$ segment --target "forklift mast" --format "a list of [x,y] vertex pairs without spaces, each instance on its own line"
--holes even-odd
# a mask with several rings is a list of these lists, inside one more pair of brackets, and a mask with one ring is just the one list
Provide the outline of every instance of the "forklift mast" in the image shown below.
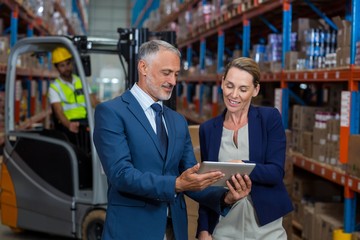
[[[134,83],[138,81],[137,63],[138,53],[140,46],[147,41],[153,38],[163,40],[175,46],[176,46],[176,33],[173,31],[151,32],[146,28],[125,28],[118,28],[119,37],[118,46],[118,50],[120,61],[125,71],[123,61],[121,57],[122,55],[128,63],[128,67],[126,77],[126,89],[130,89]],[[176,95],[177,94],[173,93],[170,99],[164,102],[165,105],[176,111]]]

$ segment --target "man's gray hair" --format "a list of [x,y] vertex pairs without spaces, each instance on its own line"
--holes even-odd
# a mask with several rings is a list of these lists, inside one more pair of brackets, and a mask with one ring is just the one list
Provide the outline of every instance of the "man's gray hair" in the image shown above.
[[152,56],[162,49],[169,51],[171,51],[177,55],[178,55],[179,58],[181,58],[181,54],[179,50],[174,46],[167,42],[162,40],[151,40],[149,41],[144,43],[140,46],[138,56],[138,60],[143,60],[147,61]]

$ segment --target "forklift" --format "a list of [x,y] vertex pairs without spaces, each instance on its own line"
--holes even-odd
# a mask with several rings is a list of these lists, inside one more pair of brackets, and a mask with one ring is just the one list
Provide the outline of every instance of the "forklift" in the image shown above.
[[[58,236],[90,240],[100,239],[106,215],[107,201],[107,179],[104,173],[92,140],[94,126],[93,111],[90,101],[90,90],[89,81],[99,77],[92,74],[94,67],[98,69],[97,73],[107,71],[108,64],[101,65],[102,61],[96,61],[96,55],[110,54],[117,59],[118,69],[122,69],[124,74],[124,87],[122,91],[130,88],[137,80],[137,55],[138,49],[142,43],[152,38],[162,39],[175,45],[175,32],[151,32],[147,29],[132,29],[118,29],[119,39],[106,39],[77,36],[72,37],[64,36],[31,37],[21,39],[12,47],[8,61],[5,86],[5,140],[3,148],[3,160],[1,164],[0,193],[1,223],[9,227],[14,231],[30,230]],[[16,115],[19,110],[16,97],[18,77],[16,64],[22,54],[29,54],[39,58],[50,53],[58,46],[65,47],[71,53],[76,73],[81,79],[86,102],[87,115],[87,122],[83,129],[81,138],[86,139],[80,144],[74,144],[68,141],[64,133],[55,129],[52,124],[43,124],[43,119],[36,120],[34,116],[27,116],[27,119],[33,119],[34,123],[24,127],[19,123]],[[165,104],[175,109],[175,93]],[[49,113],[48,119],[52,119],[51,109],[47,109]]]

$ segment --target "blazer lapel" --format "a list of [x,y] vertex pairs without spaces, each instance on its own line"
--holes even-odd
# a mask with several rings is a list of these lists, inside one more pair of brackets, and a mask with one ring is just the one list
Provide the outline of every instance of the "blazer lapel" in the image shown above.
[[257,108],[250,106],[248,117],[249,140],[249,161],[254,161],[251,159],[261,159],[261,153],[263,138],[261,129],[262,129],[261,125],[262,123]]
[[220,148],[222,134],[223,128],[223,115],[224,114],[220,115],[215,119],[214,124],[210,127],[213,127],[214,128],[210,131],[211,135],[210,137],[209,135],[209,139],[211,139],[209,145],[209,158],[211,158],[206,160],[209,161],[218,161],[218,157]]
[[128,103],[128,108],[129,110],[139,122],[150,136],[161,156],[161,149],[160,142],[149,121],[140,105],[136,99],[131,93],[129,90],[122,95],[124,101]]

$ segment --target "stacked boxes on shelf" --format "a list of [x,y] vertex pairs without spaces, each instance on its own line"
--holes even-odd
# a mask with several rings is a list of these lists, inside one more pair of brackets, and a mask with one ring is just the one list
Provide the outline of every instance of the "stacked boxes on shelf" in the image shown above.
[[360,135],[358,134],[354,134],[349,136],[349,140],[348,157],[347,168],[346,170],[348,174],[356,177],[360,178],[360,163],[359,159],[360,153],[360,147],[359,149],[360,143]]
[[47,70],[49,66],[51,66],[47,57],[45,56],[36,56],[31,53],[27,53],[20,55],[18,59],[17,60],[17,67],[25,69],[27,69],[30,71],[43,70]]
[[339,114],[334,114],[333,112],[327,111],[330,109],[325,108],[304,106],[294,105],[292,119],[293,138],[292,139],[295,151],[296,151],[311,159],[337,167],[341,166],[339,163],[339,145],[340,125]]
[[321,20],[306,18],[299,18],[294,21],[292,30],[297,34],[297,45],[296,50],[289,51],[286,55],[285,64],[285,70],[300,70],[324,68],[335,67],[336,65],[336,31],[329,28],[330,27]]
[[301,170],[296,172],[293,179],[293,185],[292,196],[294,208],[293,216],[293,220],[300,225],[302,230],[300,234],[301,239],[311,240],[326,239],[331,239],[332,233],[335,229],[341,228],[343,225],[343,202],[341,204],[343,192],[342,187]]
[[[252,46],[252,52],[251,57],[260,65],[262,72],[280,72],[282,69],[282,34],[268,34],[268,40],[267,44],[263,50],[263,44],[256,44]],[[296,49],[297,33],[291,33],[290,45],[290,51],[289,53],[293,54]],[[287,65],[288,59],[285,62]],[[287,66],[284,67],[287,69]]]
[[9,49],[10,49],[9,44],[9,37],[7,36],[0,36],[0,64],[6,64],[8,59]]
[[336,34],[334,30],[323,29],[319,28],[313,28],[311,29],[305,30],[306,52],[306,69],[312,69],[325,68],[325,57],[335,53],[335,45],[336,43],[335,38]]
[[[35,80],[27,79],[25,80],[16,80],[15,95],[15,123],[19,126],[26,128],[32,128],[32,118],[48,109],[48,103],[46,93],[47,95],[48,81],[46,80],[41,80],[37,79]],[[50,119],[44,119],[47,121]]]
[[[23,10],[32,18],[39,24],[40,24],[47,28],[52,34],[59,35],[67,35],[69,31],[69,23],[72,29],[71,34],[85,34],[81,25],[80,15],[74,13],[73,4],[73,0],[38,0],[34,1],[26,0],[17,0],[16,2],[21,5]],[[87,18],[83,20],[87,23]]]
[[343,214],[342,216],[343,208],[343,203],[334,203],[316,202],[313,204],[305,206],[303,215],[305,224],[303,226],[302,238],[308,240],[332,239],[334,231],[343,227]]
[[266,59],[268,63],[269,61],[269,69],[263,68],[263,71],[278,72],[280,72],[282,68],[281,66],[282,54],[282,35],[280,34],[269,34],[268,37],[268,42],[266,46]]
[[350,63],[350,53],[351,33],[351,22],[348,21],[340,18],[341,17],[337,17],[333,18],[333,20],[338,27],[337,38],[336,60],[336,65],[337,67],[348,66]]
[[177,36],[177,40],[180,41],[184,39],[188,39],[190,37],[193,30],[193,14],[191,10],[190,10],[183,12],[179,17],[178,21]]
[[358,42],[356,42],[356,52],[355,61],[355,65],[358,65],[359,67],[360,63],[360,41]]
[[292,130],[293,132],[292,137],[292,142],[294,150],[303,154],[308,157],[312,157],[312,148],[311,150],[312,142],[312,132],[314,127],[315,121],[315,111],[325,111],[325,109],[320,107],[294,105],[292,109]]
[[[177,31],[177,40],[179,41],[197,36],[197,34],[211,27],[215,27],[215,23],[221,22],[225,20],[224,18],[228,19],[237,15],[240,8],[243,13],[253,8],[257,3],[260,4],[267,1],[265,0],[224,0],[226,1],[218,0],[210,0],[208,1],[199,1],[196,7],[186,11],[179,16],[178,22],[174,21],[166,24],[168,25],[162,29],[173,30]],[[161,0],[159,8],[152,11],[149,18],[144,23],[144,27],[152,28],[161,24],[161,20],[172,14],[177,12],[182,3],[178,0]]]
[[[143,26],[143,27],[148,28],[152,28],[155,26],[159,26],[157,25],[162,24],[163,19],[165,19],[175,13],[179,11],[179,8],[181,4],[179,0],[160,0],[159,3],[159,7],[156,9],[150,12],[150,16],[144,21]],[[186,29],[183,24],[186,23],[184,20],[189,18],[185,18],[185,16],[181,16],[180,15],[179,20],[178,24],[176,21],[167,22],[167,25],[162,28],[162,30],[169,30],[176,31],[178,36],[177,35],[178,40],[184,33],[186,36],[187,32]],[[186,14],[186,17],[190,17],[191,18],[192,13],[194,12],[190,11]]]
[[339,114],[334,114],[330,112],[325,112],[319,111],[315,113],[315,123],[314,128],[312,133],[313,137],[313,147],[312,154],[311,158],[318,161],[334,166],[339,166],[339,147],[340,125]]

